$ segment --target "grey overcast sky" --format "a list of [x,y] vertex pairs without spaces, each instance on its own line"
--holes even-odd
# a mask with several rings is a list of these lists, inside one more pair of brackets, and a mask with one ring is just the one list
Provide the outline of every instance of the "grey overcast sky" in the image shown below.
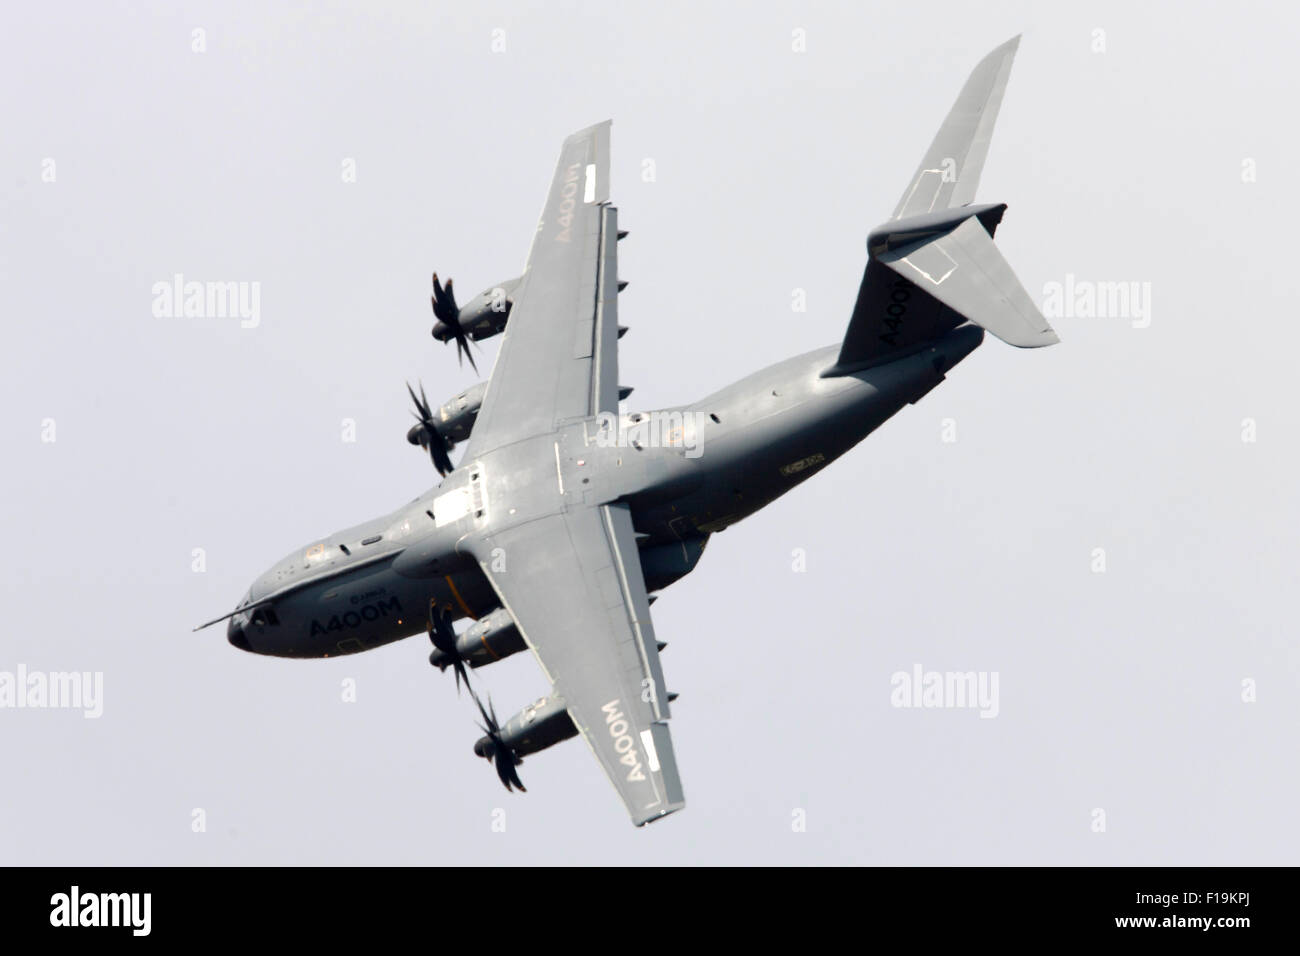
[[[10,5],[0,37],[0,191],[5,536],[0,670],[103,672],[102,717],[66,710],[0,709],[0,862],[32,864],[267,863],[927,863],[1227,864],[1297,863],[1296,463],[1296,52],[1300,15],[1292,4],[954,3],[355,4],[86,2]],[[526,796],[508,795],[473,751],[473,709],[428,662],[423,636],[343,660],[293,661],[250,656],[191,626],[228,609],[266,566],[307,541],[396,507],[431,485],[429,463],[406,443],[408,378],[440,400],[475,380],[429,337],[428,274],[435,268],[469,292],[518,274],[561,140],[572,130],[613,117],[613,198],[631,238],[622,244],[621,375],[639,409],[691,401],[775,360],[841,339],[860,280],[867,232],[887,217],[970,69],[990,48],[1024,33],[977,199],[1009,203],[997,243],[1033,296],[1044,302],[1054,284],[1134,283],[1151,296],[1143,313],[1054,317],[1060,346],[1021,352],[990,338],[943,385],[811,482],[713,540],[699,568],[655,604],[687,809],[637,831],[585,746],[571,741],[525,761]],[[892,707],[891,675],[915,668],[998,673],[999,714]],[[260,321],[154,317],[152,286],[175,276],[260,283]],[[499,711],[512,712],[546,690],[530,654],[479,672]]]

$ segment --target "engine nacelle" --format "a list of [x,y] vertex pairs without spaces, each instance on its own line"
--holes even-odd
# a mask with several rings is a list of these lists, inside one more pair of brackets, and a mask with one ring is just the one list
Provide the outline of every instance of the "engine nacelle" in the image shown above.
[[[488,382],[484,381],[476,384],[445,402],[434,411],[433,417],[438,430],[450,448],[469,438],[486,393]],[[412,445],[422,445],[422,425],[417,423],[408,430],[407,439]],[[623,400],[634,390],[630,387],[619,386],[619,399]]]
[[[500,735],[502,742],[520,757],[534,753],[577,735],[578,731],[563,702],[555,697],[546,697],[529,705],[500,727]],[[474,751],[480,757],[493,758],[495,748],[491,739],[485,735],[474,744]]]
[[700,559],[708,541],[708,535],[684,539],[674,543],[642,548],[638,553],[647,592],[661,590],[692,571]]
[[[459,309],[458,316],[461,327],[473,340],[478,341],[497,335],[505,329],[513,302],[513,295],[522,280],[522,277],[502,282],[483,291]],[[446,342],[453,338],[452,330],[440,320],[433,325],[432,336],[440,341]]]
[[[469,437],[483,401],[488,382],[480,382],[444,403],[435,410],[433,418],[438,431],[447,443],[449,449]],[[417,423],[408,430],[407,441],[414,445],[423,445],[423,426]]]
[[[503,608],[498,608],[475,623],[457,636],[456,651],[473,669],[493,662],[525,649],[526,645],[509,613]],[[430,663],[441,668],[451,665],[451,657],[436,649],[430,654]]]
[[466,440],[470,435],[483,401],[488,382],[478,383],[441,405],[436,412],[439,431],[447,441],[454,443]]

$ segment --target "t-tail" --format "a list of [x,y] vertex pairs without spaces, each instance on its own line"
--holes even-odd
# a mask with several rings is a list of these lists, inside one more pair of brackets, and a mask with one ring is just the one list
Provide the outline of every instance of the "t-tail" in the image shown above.
[[1015,347],[1032,348],[1055,344],[1059,339],[992,241],[1006,204],[971,205],[1019,41],[1018,35],[989,54],[976,66],[930,146],[889,221],[872,231],[867,240],[869,259],[839,358],[823,375],[844,375],[916,352],[967,321]]

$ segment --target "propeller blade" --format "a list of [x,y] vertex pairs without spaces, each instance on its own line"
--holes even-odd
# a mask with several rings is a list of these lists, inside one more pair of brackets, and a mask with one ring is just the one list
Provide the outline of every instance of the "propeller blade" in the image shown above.
[[406,385],[408,392],[417,411],[416,418],[422,421],[429,417],[408,381]]
[[509,792],[515,787],[521,792],[527,792],[518,775],[516,768],[522,761],[503,741],[494,708],[489,697],[488,708],[485,709],[480,699],[471,691],[484,722],[480,727],[491,742],[493,751],[491,756],[499,779]]
[[435,427],[430,426],[431,435],[430,450],[431,458],[435,468],[441,475],[445,476],[455,469],[450,459],[445,440]]
[[433,290],[432,303],[435,316],[454,329],[459,327],[459,310],[456,304],[451,280],[449,279],[445,287],[439,282],[438,276],[435,272],[432,278]]
[[433,273],[433,292],[431,302],[435,316],[451,331],[457,346],[458,365],[463,366],[464,359],[468,358],[472,368],[477,374],[477,366],[470,348],[470,338],[459,321],[459,309],[456,303],[452,279],[448,279],[445,286],[441,284],[436,273]]
[[471,351],[468,337],[461,333],[457,335],[458,365],[463,366],[462,359],[468,359],[473,369],[477,375],[477,368],[475,360]]
[[512,791],[512,786],[522,792],[527,792],[519,777],[515,767],[519,761],[512,751],[503,747],[497,751],[494,760],[498,776],[501,781],[508,791]]
[[434,647],[449,658],[454,671],[457,690],[459,697],[462,680],[468,689],[469,679],[464,659],[456,649],[456,635],[448,614],[437,612],[436,607],[431,601],[428,622],[428,629],[430,640]]
[[421,428],[420,442],[429,452],[434,467],[442,477],[455,470],[449,456],[449,447],[443,435],[439,432],[433,419],[433,415],[422,385],[419,397],[407,381],[408,392],[416,409],[415,416]]

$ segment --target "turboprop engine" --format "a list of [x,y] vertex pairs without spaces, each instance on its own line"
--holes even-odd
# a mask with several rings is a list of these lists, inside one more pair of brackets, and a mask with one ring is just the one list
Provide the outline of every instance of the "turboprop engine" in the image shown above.
[[473,669],[526,649],[526,645],[508,611],[503,608],[498,608],[456,636],[453,653],[435,647],[429,658],[431,664],[444,670],[459,658]]
[[430,410],[427,416],[416,415],[420,420],[408,430],[407,439],[410,444],[424,446],[428,441],[428,430],[425,420],[431,421],[449,450],[469,437],[481,406],[488,382],[480,382],[445,402],[435,410]]
[[[442,342],[450,341],[457,336],[457,328],[476,342],[497,335],[505,329],[513,302],[512,296],[521,281],[521,277],[499,283],[478,294],[462,307],[456,304],[449,279],[441,301],[435,301],[435,315],[438,319],[432,329],[433,337]],[[452,313],[453,317],[449,322],[447,313]]]
[[495,758],[503,745],[516,759],[534,753],[577,735],[577,729],[568,713],[564,703],[555,696],[540,699],[529,705],[502,725],[489,727],[489,732],[475,743],[474,750],[477,755],[489,759]]

